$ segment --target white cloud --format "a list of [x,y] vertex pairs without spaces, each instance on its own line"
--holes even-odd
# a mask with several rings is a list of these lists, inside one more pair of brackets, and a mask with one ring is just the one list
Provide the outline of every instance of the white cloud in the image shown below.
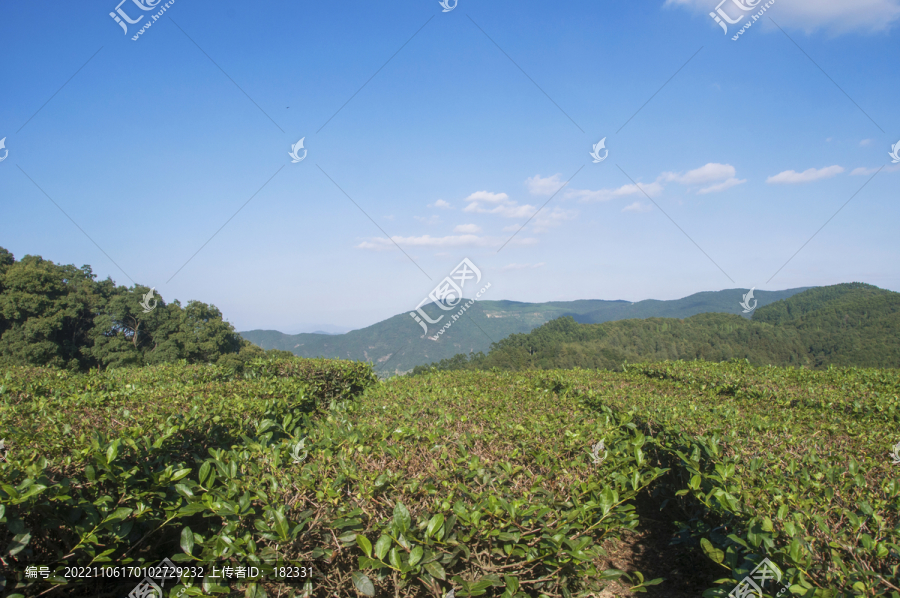
[[627,184],[615,189],[602,189],[597,191],[570,189],[564,194],[568,198],[575,198],[583,202],[607,201],[619,197],[623,197],[637,194],[643,195],[642,191],[652,197],[660,194],[663,190],[663,186],[656,182],[646,184],[642,183],[634,184]]
[[639,201],[635,201],[635,202],[623,208],[621,212],[646,212],[652,210],[652,206],[643,204]]
[[678,182],[687,185],[698,185],[735,177],[736,172],[735,168],[728,164],[708,163],[701,167],[690,171],[685,174],[670,172],[663,172],[658,179],[668,182]]
[[355,247],[362,249],[388,249],[394,247],[395,243],[402,246],[431,247],[485,246],[491,244],[488,238],[470,234],[466,235],[452,235],[441,237],[433,237],[427,234],[416,237],[409,237],[393,236],[391,240],[380,237],[374,238],[369,241],[364,241]]
[[[862,31],[876,32],[890,29],[900,17],[900,0],[791,0],[773,4],[767,11],[781,26],[796,28],[809,32],[819,28],[826,28],[835,32]],[[683,6],[694,10],[705,17],[711,26],[719,30],[719,26],[708,15],[715,6],[716,2],[709,0],[666,0],[666,6]],[[744,14],[756,14],[764,3],[751,0],[743,0],[747,5],[754,4],[755,9]],[[729,4],[730,12],[735,18],[740,12],[736,7]],[[739,24],[729,26],[729,33],[733,34]]]
[[[537,208],[528,204],[520,205],[516,202],[510,199],[506,193],[496,193],[485,191],[478,191],[468,196],[465,201],[470,202],[462,211],[470,213],[495,214],[507,218],[527,218],[532,216],[536,212]],[[494,207],[486,207],[484,204],[492,205]]]
[[467,233],[472,234],[481,232],[481,227],[477,225],[473,224],[462,224],[458,225],[454,228],[454,232],[459,233]]
[[427,218],[419,216],[413,216],[414,219],[422,223],[427,225],[431,225],[435,224],[440,221],[440,217],[436,215],[433,215]]
[[[393,236],[390,240],[383,237],[378,237],[361,243],[355,248],[374,250],[385,250],[395,248],[395,244],[402,246],[441,248],[466,246],[479,247],[500,247],[507,239],[469,234],[434,237],[427,235],[409,237]],[[515,238],[509,243],[517,245],[532,245],[537,242],[537,238]]]
[[539,175],[527,178],[526,182],[529,192],[534,195],[539,195],[550,196],[557,192],[564,184],[559,173],[549,177],[543,178]]
[[[663,192],[664,187],[660,182],[675,182],[691,186],[704,185],[711,183],[718,182],[717,184],[707,186],[699,190],[697,194],[706,194],[724,190],[747,181],[735,178],[736,170],[731,164],[708,163],[703,166],[685,173],[668,171],[660,174],[654,182],[650,183],[627,184],[615,189],[588,190],[570,189],[565,192],[564,198],[575,198],[583,202],[608,201],[615,198],[636,195],[645,195],[655,198]],[[629,211],[636,211],[642,204],[636,202],[625,208]]]
[[474,202],[465,207],[464,212],[474,213],[493,214],[508,218],[527,218],[532,216],[535,212],[537,208],[530,205],[499,205],[489,209],[482,206],[478,203]]
[[784,171],[776,175],[767,178],[767,183],[774,184],[787,184],[804,183],[832,177],[844,172],[844,168],[838,165],[834,165],[820,169],[811,168],[799,173],[793,170]]
[[871,168],[859,167],[850,172],[850,176],[867,176],[873,174],[879,170],[875,168]]
[[723,182],[701,189],[696,193],[701,194],[705,194],[723,191],[737,185],[748,182],[746,179],[740,180],[734,177],[731,177]]
[[[663,182],[675,182],[690,186],[707,185],[696,193],[704,194],[722,191],[737,185],[747,183],[746,179],[735,178],[736,170],[731,164],[709,163],[703,166],[685,173],[668,171],[660,174],[654,182],[648,183],[627,184],[615,189],[587,190],[571,189],[565,190],[564,198],[575,198],[583,202],[609,201],[616,198],[636,195],[640,196],[645,194],[652,198],[659,196],[664,190]],[[629,211],[639,210],[640,202],[636,202],[625,208]],[[712,185],[708,183],[718,183]]]
[[[874,168],[859,167],[851,171],[850,175],[865,176],[872,175],[880,169]],[[888,173],[900,171],[900,164],[884,167],[880,170],[884,173]]]
[[471,202],[479,201],[489,203],[507,204],[512,203],[507,194],[505,193],[496,193],[485,191],[478,191],[469,195],[464,201]]
[[859,142],[859,146],[864,147],[869,145],[872,143],[873,139],[864,139]]
[[434,204],[429,204],[428,208],[429,207],[433,207],[438,208],[447,209],[451,207],[451,204],[441,199],[437,199]]
[[502,270],[512,270],[533,269],[541,267],[546,264],[542,261],[541,263],[531,264],[524,264],[512,263],[505,266],[500,269]]
[[573,219],[578,215],[577,211],[564,210],[558,207],[554,207],[553,210],[541,210],[532,222],[534,232],[544,232],[549,229],[559,226],[563,221]]

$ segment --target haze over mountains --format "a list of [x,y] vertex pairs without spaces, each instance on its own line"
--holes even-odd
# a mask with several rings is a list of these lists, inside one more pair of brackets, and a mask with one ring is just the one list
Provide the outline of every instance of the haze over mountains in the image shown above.
[[[460,353],[487,352],[493,344],[512,334],[526,333],[556,318],[570,316],[577,322],[589,324],[636,318],[685,318],[698,314],[711,312],[744,315],[740,302],[749,289],[730,289],[719,291],[701,292],[676,300],[647,300],[636,302],[616,300],[588,300],[536,303],[509,301],[477,301],[436,340],[428,339],[408,311],[362,329],[332,335],[311,333],[287,334],[273,330],[253,330],[238,333],[245,339],[265,349],[282,349],[303,357],[330,357],[371,362],[379,375],[384,376],[409,372],[415,367],[449,358]],[[754,291],[757,308],[792,296],[807,289],[797,288],[778,291]],[[433,303],[423,307],[433,320],[447,314],[438,324],[429,326],[428,336],[432,336],[459,310],[443,311]]]

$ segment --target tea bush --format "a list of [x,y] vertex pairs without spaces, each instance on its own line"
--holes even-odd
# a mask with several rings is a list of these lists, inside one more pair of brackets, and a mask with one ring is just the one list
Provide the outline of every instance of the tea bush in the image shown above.
[[[51,591],[68,595],[125,595],[135,584],[75,584],[61,575],[67,564],[156,564],[166,557],[183,565],[229,561],[270,571],[278,563],[315,563],[316,577],[297,587],[266,579],[260,582],[186,578],[170,594],[191,596],[240,591],[244,596],[445,596],[452,588],[457,596],[592,596],[614,580],[633,593],[667,587],[665,579],[647,579],[639,572],[603,568],[617,539],[631,538],[640,521],[636,499],[650,496],[680,531],[675,539],[721,570],[704,596],[724,596],[765,556],[784,572],[782,596],[899,596],[898,470],[888,454],[897,438],[900,374],[892,370],[834,369],[816,372],[732,363],[684,362],[632,365],[621,371],[439,372],[378,382],[367,364],[324,360],[254,360],[240,370],[184,363],[87,373],[20,367],[0,370],[0,421],[7,450],[0,464],[0,542],[7,568],[3,582],[7,595],[32,596]],[[49,565],[51,579],[25,579],[20,565],[33,562]]]
[[693,516],[683,524],[684,535],[698,540],[709,558],[722,565],[724,587],[708,591],[705,596],[723,596],[765,556],[784,570],[784,583],[794,595],[832,597],[841,595],[900,596],[898,573],[900,566],[900,477],[889,453],[897,441],[900,416],[900,373],[894,370],[831,368],[822,372],[774,367],[752,367],[745,363],[711,364],[698,361],[629,366],[624,376],[612,377],[585,371],[560,373],[556,384],[592,403],[632,413],[660,452],[654,455],[677,473],[676,482],[655,490],[682,504],[682,511]]

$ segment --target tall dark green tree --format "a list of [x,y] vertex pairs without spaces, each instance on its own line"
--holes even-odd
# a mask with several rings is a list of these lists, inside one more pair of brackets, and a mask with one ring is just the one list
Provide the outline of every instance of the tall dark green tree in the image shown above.
[[8,250],[0,248],[0,365],[35,365],[77,369],[135,366],[167,362],[184,359],[193,363],[223,362],[236,367],[248,359],[267,354],[241,338],[216,307],[199,301],[191,301],[184,307],[177,301],[168,304],[155,292],[148,311],[140,304],[150,288],[142,285],[118,286],[110,279],[98,281],[89,266],[59,265],[37,256],[26,256],[18,262]]

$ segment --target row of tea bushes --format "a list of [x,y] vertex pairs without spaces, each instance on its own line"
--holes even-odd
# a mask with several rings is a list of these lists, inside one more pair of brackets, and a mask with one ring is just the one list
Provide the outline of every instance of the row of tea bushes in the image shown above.
[[654,440],[658,458],[678,474],[659,489],[665,496],[680,503],[685,535],[698,539],[709,558],[723,566],[722,587],[711,589],[706,596],[724,596],[765,556],[784,571],[783,584],[796,596],[900,596],[900,518],[900,471],[889,454],[900,438],[897,407],[900,394],[900,372],[882,370],[836,369],[820,372],[773,367],[755,368],[744,363],[712,364],[698,361],[630,366],[622,377],[582,371],[553,373],[546,381],[561,393],[578,395],[587,403],[629,413]]
[[[622,579],[637,592],[660,581],[620,571],[598,569],[606,543],[638,525],[632,500],[666,472],[651,463],[645,452],[647,439],[626,416],[607,409],[584,410],[577,400],[561,398],[524,377],[483,373],[396,380],[381,385],[359,364],[324,362],[250,364],[240,376],[217,368],[185,365],[76,375],[48,370],[9,369],[0,388],[0,420],[11,433],[9,461],[0,465],[0,520],[6,527],[7,558],[48,562],[56,574],[49,580],[5,579],[10,593],[35,595],[64,580],[59,574],[65,564],[154,564],[167,557],[184,564],[226,560],[268,567],[281,561],[314,562],[326,573],[302,588],[301,595],[374,595],[378,592],[442,596],[452,588],[458,596],[572,596],[602,588],[607,580]],[[226,590],[208,579],[172,591],[189,596]],[[269,584],[242,583],[245,596],[276,595],[287,588]],[[67,594],[96,595],[97,587],[69,586]]]
[[[56,575],[48,582],[17,577],[0,580],[9,595],[36,595],[50,583],[66,583],[60,574],[65,565],[154,565],[178,552],[187,552],[251,562],[275,558],[281,553],[272,547],[299,533],[299,521],[285,532],[284,506],[296,494],[292,482],[297,443],[308,434],[323,406],[350,399],[377,380],[366,364],[322,360],[298,364],[282,361],[254,362],[241,374],[216,366],[177,364],[82,374],[35,368],[9,368],[0,375],[0,419],[7,451],[0,465],[0,542],[8,562],[48,564]],[[97,595],[93,588],[82,586],[68,588],[69,594]],[[188,596],[215,589],[211,582],[186,590]],[[251,584],[246,589],[248,595],[265,595],[261,588]]]
[[[346,406],[343,417],[320,423],[309,437],[314,450],[327,457],[315,462],[316,500],[332,503],[343,518],[338,539],[343,545],[333,557],[348,559],[352,584],[362,595],[414,595],[443,596],[452,588],[457,596],[583,596],[602,589],[608,580],[623,578],[637,592],[660,580],[644,580],[639,571],[627,577],[619,570],[599,570],[606,542],[634,529],[639,521],[632,500],[666,472],[652,464],[645,453],[646,437],[624,416],[608,409],[584,410],[577,400],[562,398],[518,375],[477,372],[454,372],[394,380],[369,391],[357,402]],[[347,596],[346,589],[336,585],[334,589]],[[603,440],[604,450],[591,451]]]
[[[326,360],[274,360],[249,363],[240,374],[224,368],[181,364],[77,374],[46,369],[13,368],[0,372],[0,422],[8,449],[0,466],[0,545],[7,561],[49,563],[57,575],[48,581],[9,576],[3,581],[7,595],[36,595],[63,581],[59,574],[65,564],[156,564],[165,557],[184,564],[229,560],[266,569],[279,562],[316,562],[321,573],[296,593],[302,596],[443,596],[452,588],[458,596],[588,596],[616,578],[637,593],[661,581],[602,567],[611,540],[628,535],[639,523],[635,502],[640,493],[654,493],[665,515],[682,522],[680,541],[697,544],[723,571],[718,585],[705,596],[724,596],[765,556],[782,568],[788,593],[797,596],[898,596],[898,474],[888,453],[897,439],[898,374],[880,370],[830,370],[821,372],[693,362],[631,366],[623,373],[580,371],[501,373],[461,371],[377,382],[368,365]],[[248,597],[287,595],[293,588],[270,582],[235,584]],[[208,578],[173,589],[173,595],[197,595],[229,591]],[[67,585],[66,595],[100,595],[110,588]]]

